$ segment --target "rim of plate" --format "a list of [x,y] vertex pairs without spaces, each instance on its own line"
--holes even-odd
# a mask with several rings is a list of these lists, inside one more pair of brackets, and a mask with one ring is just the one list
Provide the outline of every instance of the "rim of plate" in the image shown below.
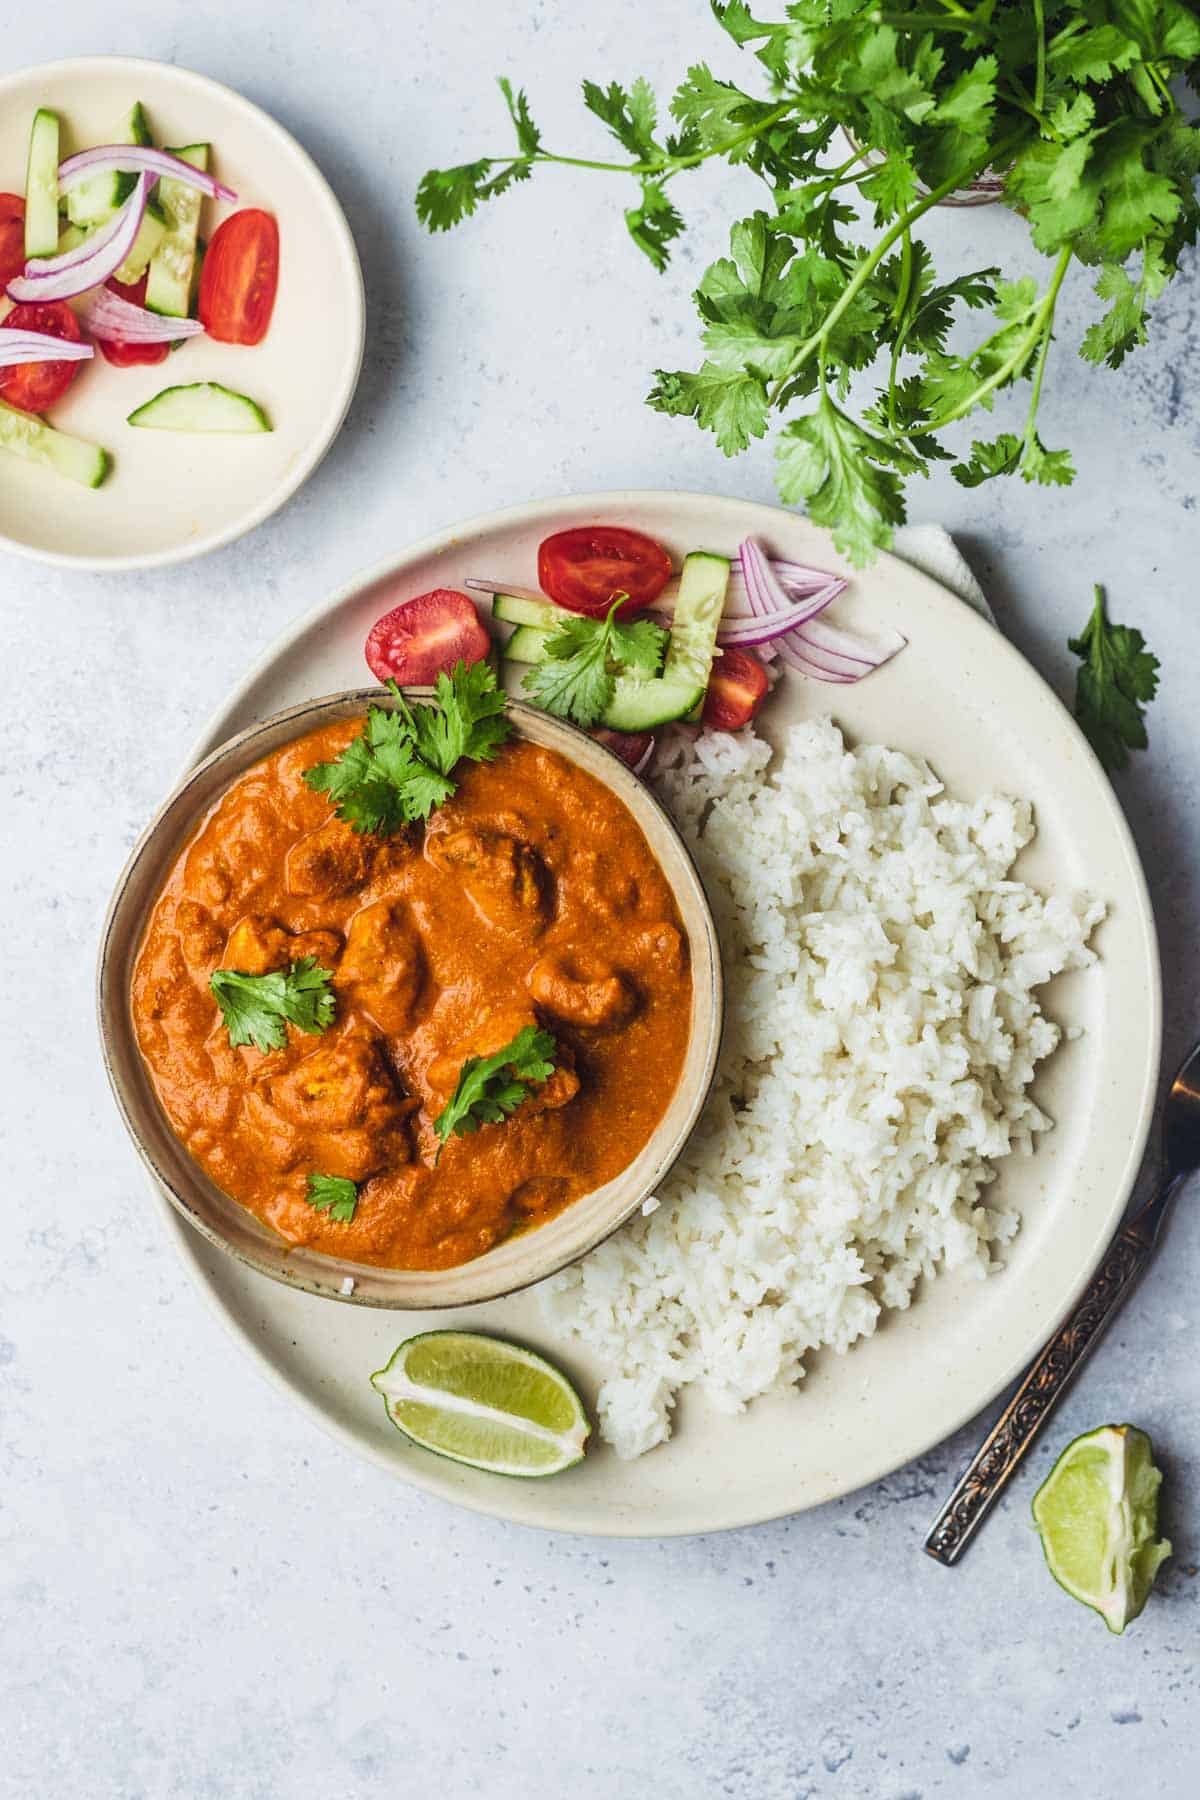
[[41,564],[105,574],[157,569],[190,561],[225,547],[253,531],[287,503],[316,470],[336,440],[356,392],[365,350],[365,289],[359,256],[345,213],[327,178],[307,150],[270,113],[226,84],[187,67],[157,59],[102,53],[29,65],[0,77],[0,105],[10,90],[33,78],[111,76],[118,68],[132,72],[152,70],[220,96],[223,102],[244,114],[276,141],[277,148],[292,160],[313,189],[337,241],[341,262],[351,274],[354,297],[353,318],[348,321],[347,353],[321,428],[277,485],[258,505],[226,526],[170,549],[126,555],[103,556],[51,550],[21,542],[0,531],[0,548]]
[[[941,583],[903,559],[884,552],[874,568],[897,568],[925,583],[961,611],[963,628],[985,634],[989,655],[1006,661],[1036,686],[1073,737],[1082,757],[1099,777],[1105,813],[1128,866],[1148,975],[1149,1055],[1136,1108],[1136,1126],[1128,1140],[1109,1211],[1082,1270],[1052,1318],[988,1386],[912,1437],[900,1456],[886,1448],[849,1481],[830,1481],[825,1492],[784,1508],[773,1501],[721,1509],[718,1495],[704,1523],[655,1526],[618,1516],[605,1521],[596,1511],[558,1523],[524,1496],[525,1482],[503,1482],[503,1494],[458,1489],[433,1456],[401,1462],[387,1452],[387,1438],[366,1438],[317,1402],[257,1341],[218,1292],[196,1253],[205,1240],[185,1223],[156,1181],[148,1181],[177,1250],[206,1305],[254,1360],[271,1385],[299,1406],[326,1434],[402,1482],[478,1514],[566,1535],[654,1539],[740,1529],[806,1511],[868,1486],[930,1451],[987,1408],[1021,1373],[1079,1301],[1119,1227],[1141,1167],[1155,1110],[1162,1051],[1162,990],[1160,957],[1151,896],[1132,831],[1104,770],[1065,704],[1011,640]],[[668,510],[692,503],[746,518],[756,515],[763,533],[783,519],[819,530],[802,516],[770,503],[696,491],[645,488],[606,490],[551,497],[478,514],[425,535],[363,569],[286,626],[258,656],[241,682],[228,692],[190,748],[180,778],[211,750],[218,733],[228,734],[227,720],[263,675],[318,624],[404,566],[483,532],[548,524],[589,509],[616,509],[631,503]],[[657,1453],[670,1454],[670,1439]]]

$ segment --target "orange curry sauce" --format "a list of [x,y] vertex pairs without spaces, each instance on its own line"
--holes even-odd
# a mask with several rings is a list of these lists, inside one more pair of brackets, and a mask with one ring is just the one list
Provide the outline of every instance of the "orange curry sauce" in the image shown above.
[[[620,1173],[646,1143],[669,1103],[682,1069],[690,1023],[691,981],[686,935],[668,883],[632,815],[603,785],[552,750],[510,741],[493,764],[464,766],[456,795],[427,822],[386,839],[355,834],[301,778],[310,765],[336,758],[362,726],[347,720],[304,736],[257,765],[227,791],[182,853],[154,907],[136,965],[132,998],[138,1041],[160,1102],[179,1137],[215,1182],[290,1242],[367,1263],[404,1268],[445,1268],[477,1256],[515,1230],[537,1223]],[[208,983],[215,968],[262,974],[309,955],[334,972],[335,1022],[318,1037],[289,1026],[285,1050],[234,1049]],[[450,1139],[438,1163],[433,1122],[449,1100],[467,1057],[491,1055],[536,1021],[556,1036],[558,1068],[506,1122]],[[355,1218],[343,1223],[313,1209],[304,1198],[310,1171],[360,1182]]]

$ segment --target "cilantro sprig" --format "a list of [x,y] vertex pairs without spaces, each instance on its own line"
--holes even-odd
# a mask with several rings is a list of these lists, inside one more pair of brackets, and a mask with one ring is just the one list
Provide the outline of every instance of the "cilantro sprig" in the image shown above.
[[622,594],[603,619],[578,614],[564,619],[547,638],[544,661],[533,665],[523,678],[522,688],[541,709],[585,727],[596,724],[613,698],[615,675],[624,672],[647,678],[656,676],[661,666],[668,633],[648,618],[621,623],[615,615],[627,597]]
[[[1186,0],[1001,0],[923,5],[914,0],[794,0],[762,19],[746,0],[711,0],[715,20],[756,72],[763,94],[695,62],[663,109],[647,81],[583,83],[583,103],[621,148],[622,160],[560,155],[547,147],[524,94],[501,82],[517,139],[516,152],[426,174],[416,195],[419,215],[432,230],[445,230],[545,164],[608,172],[637,185],[624,217],[635,245],[661,270],[685,226],[676,202],[680,177],[713,158],[742,167],[764,185],[761,203],[731,225],[728,253],[709,266],[695,292],[703,352],[693,368],[658,370],[647,400],[661,413],[694,419],[732,457],[782,421],[776,464],[780,493],[832,528],[839,548],[858,566],[870,561],[906,516],[905,487],[943,459],[967,487],[1011,473],[1034,485],[1067,485],[1075,476],[1069,451],[1053,446],[1041,414],[1063,289],[1086,273],[1100,304],[1078,347],[1088,362],[1115,368],[1148,337],[1150,313],[1200,231],[1200,130],[1178,103],[1180,78],[1200,90],[1200,15]],[[1050,265],[1045,281],[1000,282],[988,267],[939,279],[918,229],[926,212],[956,190],[993,173]],[[958,431],[1023,384],[1028,395],[995,435]],[[984,309],[991,315],[971,349],[949,348],[951,330]],[[875,396],[851,402],[873,380]]]
[[1142,633],[1134,628],[1108,622],[1104,590],[1096,585],[1093,610],[1081,635],[1068,641],[1070,649],[1082,659],[1076,682],[1075,715],[1104,766],[1111,771],[1126,767],[1132,749],[1144,749],[1148,743],[1143,709],[1157,693],[1159,661],[1146,647]]
[[304,772],[304,780],[311,789],[329,795],[337,816],[357,832],[391,835],[404,825],[424,820],[457,791],[453,773],[462,760],[491,761],[509,735],[504,693],[498,689],[494,672],[485,661],[468,666],[460,660],[450,675],[439,673],[434,702],[409,708],[395,682],[388,682],[395,703],[392,708],[369,706],[365,730],[333,761],[315,765]]
[[524,1027],[510,1043],[487,1058],[471,1057],[464,1062],[452,1097],[433,1125],[443,1147],[452,1135],[474,1134],[482,1124],[499,1123],[511,1115],[528,1097],[531,1085],[544,1083],[554,1073],[556,1045],[551,1033],[532,1025]]
[[286,1047],[288,1022],[310,1035],[321,1034],[333,1021],[336,1001],[331,987],[332,973],[310,956],[293,962],[288,969],[257,975],[219,968],[210,976],[210,987],[226,1025],[231,1046],[238,1047],[251,1044],[262,1053]]
[[331,1176],[312,1171],[307,1177],[305,1199],[315,1211],[326,1213],[330,1219],[340,1222],[351,1222],[355,1216],[358,1194],[358,1185],[347,1178]]

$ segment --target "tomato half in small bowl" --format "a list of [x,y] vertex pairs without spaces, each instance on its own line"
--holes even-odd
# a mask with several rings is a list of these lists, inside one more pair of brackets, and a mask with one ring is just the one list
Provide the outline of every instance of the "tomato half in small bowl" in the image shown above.
[[[154,365],[163,362],[170,355],[171,346],[169,342],[153,343],[138,343],[112,338],[107,338],[93,332],[97,344],[104,358],[114,366]],[[114,276],[104,285],[120,298],[131,304],[144,308],[148,277],[148,271],[135,285],[118,282]]]
[[669,582],[672,572],[670,558],[661,544],[639,532],[619,526],[596,525],[572,528],[552,535],[541,543],[538,553],[538,580],[542,591],[563,608],[594,617],[605,617],[619,597],[624,596],[618,616],[634,613],[651,606]]
[[261,209],[247,208],[232,215],[219,225],[208,245],[200,277],[197,312],[210,337],[223,342],[246,345],[258,345],[268,330],[276,297],[279,265],[279,233],[275,217]]
[[756,714],[769,689],[768,674],[762,662],[747,651],[735,646],[726,646],[714,661],[702,714],[703,724],[712,729],[734,732],[748,725]]
[[372,673],[382,682],[392,679],[401,685],[431,685],[440,672],[450,672],[460,660],[470,666],[487,656],[492,641],[471,599],[456,590],[437,589],[400,604],[378,620],[369,633],[364,654]]
[[[47,361],[11,365],[0,369],[0,400],[17,409],[34,414],[42,414],[59,401],[70,387],[83,365],[80,361]],[[0,324],[0,328],[34,331],[76,343],[82,341],[82,333],[74,312],[65,301],[17,304]]]
[[0,193],[0,292],[6,286],[8,281],[23,273],[25,260],[24,245],[24,201],[20,196],[9,193]]

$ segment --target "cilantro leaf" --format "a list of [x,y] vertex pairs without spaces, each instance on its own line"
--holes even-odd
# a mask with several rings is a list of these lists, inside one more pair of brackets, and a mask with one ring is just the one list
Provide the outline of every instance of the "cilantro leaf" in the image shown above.
[[471,1057],[464,1062],[452,1097],[433,1125],[443,1147],[451,1135],[473,1134],[483,1124],[503,1122],[528,1098],[530,1085],[544,1083],[555,1071],[556,1042],[550,1033],[531,1025],[524,1027],[508,1045],[487,1058]]
[[327,1213],[330,1218],[339,1222],[350,1222],[354,1218],[358,1195],[358,1185],[350,1179],[312,1172],[307,1175],[307,1190],[304,1198],[315,1211]]
[[668,634],[650,619],[621,624],[615,616],[623,596],[616,601],[604,620],[579,614],[564,620],[547,639],[544,662],[532,665],[522,681],[523,690],[544,710],[586,728],[599,720],[613,697],[615,674],[626,671],[648,678],[658,674]]
[[615,80],[605,89],[590,81],[583,82],[584,105],[597,117],[602,120],[624,148],[640,160],[654,160],[661,154],[654,135],[657,124],[657,105],[653,90],[645,78],[637,78],[628,91]]
[[530,115],[525,90],[514,91],[510,82],[502,76],[498,82],[515,129],[519,148],[524,156],[531,157],[537,153],[541,146],[541,136]]
[[669,200],[663,182],[646,176],[641,183],[641,200],[638,206],[626,209],[624,217],[627,228],[634,242],[661,273],[666,269],[669,258],[669,245],[685,230],[683,217]]
[[893,527],[905,518],[899,475],[921,467],[917,459],[899,446],[867,431],[824,396],[815,412],[790,424],[781,434],[777,450],[777,482],[782,499],[790,503],[805,501],[812,520],[833,530],[835,546],[857,566],[865,566],[877,548],[889,545]]
[[337,816],[357,832],[390,835],[405,825],[425,820],[455,792],[454,770],[462,760],[491,761],[509,734],[504,693],[498,689],[494,672],[486,661],[467,666],[460,659],[451,674],[438,673],[434,702],[410,708],[394,681],[387,683],[394,697],[393,709],[369,706],[365,730],[334,761],[315,765],[304,772],[303,780],[312,790],[328,794]]
[[1148,746],[1143,707],[1156,697],[1159,661],[1146,647],[1142,633],[1135,628],[1108,622],[1104,590],[1097,585],[1092,613],[1080,637],[1069,639],[1069,648],[1083,660],[1076,679],[1075,715],[1104,766],[1111,771],[1126,767],[1130,750]]
[[318,964],[313,956],[294,961],[289,968],[257,976],[223,968],[212,972],[209,986],[223,1017],[232,1048],[250,1044],[263,1053],[286,1047],[288,1022],[311,1036],[323,1032],[333,1020],[336,1000],[331,989],[332,972]]
[[702,429],[712,431],[722,452],[728,457],[745,450],[752,439],[766,435],[770,409],[766,382],[760,374],[748,372],[728,372],[707,360],[697,372],[659,370],[647,402],[653,409],[674,416],[693,416]]

